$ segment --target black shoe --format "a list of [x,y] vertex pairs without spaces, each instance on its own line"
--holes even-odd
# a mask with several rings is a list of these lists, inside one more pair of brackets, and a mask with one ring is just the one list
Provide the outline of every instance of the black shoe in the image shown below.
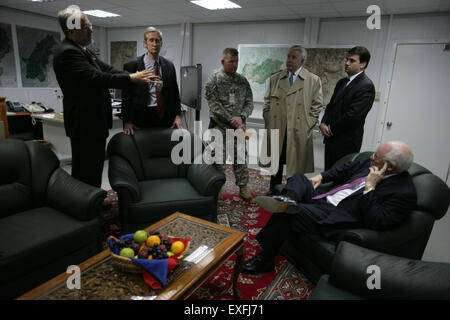
[[255,198],[255,201],[260,207],[269,212],[276,213],[283,213],[294,214],[297,212],[296,207],[297,209],[297,204],[295,200],[293,200],[289,197],[284,195],[283,196],[279,195],[280,196],[271,196],[273,197],[265,196],[260,196]]
[[273,259],[269,260],[263,260],[260,255],[258,255],[243,265],[242,273],[249,274],[255,274],[259,273],[272,272],[274,269],[274,263]]

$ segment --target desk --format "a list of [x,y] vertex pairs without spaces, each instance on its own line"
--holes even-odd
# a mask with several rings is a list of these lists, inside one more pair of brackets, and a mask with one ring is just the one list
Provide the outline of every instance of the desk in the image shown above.
[[32,124],[32,114],[27,112],[16,112],[18,113],[11,112],[7,112],[8,123],[9,131],[10,138],[14,138],[24,140],[31,140],[42,139],[43,135],[42,129],[42,125],[40,122],[36,122],[36,124]]
[[[52,144],[52,148],[56,154],[59,159],[64,161],[71,160],[71,146],[69,137],[66,136],[62,114],[58,113],[47,113],[43,114],[34,114],[32,115],[37,121],[42,123],[43,139],[47,140]],[[122,120],[116,116],[113,116],[113,127],[109,131],[109,135],[107,139],[107,143],[116,133],[124,131],[123,130]]]

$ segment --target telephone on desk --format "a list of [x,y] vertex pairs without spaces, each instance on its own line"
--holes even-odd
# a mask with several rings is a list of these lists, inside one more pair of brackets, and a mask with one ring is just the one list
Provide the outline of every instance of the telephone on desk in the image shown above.
[[9,112],[21,112],[23,111],[32,113],[36,113],[53,112],[54,110],[50,108],[47,108],[42,105],[42,103],[38,102],[37,103],[33,101],[31,104],[23,104],[19,102],[16,102],[6,101],[7,107]]

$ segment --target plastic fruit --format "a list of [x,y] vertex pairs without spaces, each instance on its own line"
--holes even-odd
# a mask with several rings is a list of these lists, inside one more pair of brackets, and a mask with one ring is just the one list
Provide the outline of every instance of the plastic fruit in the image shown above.
[[127,257],[134,257],[135,253],[134,255],[134,250],[130,248],[123,248],[120,252],[120,256]]
[[147,233],[143,230],[139,230],[135,232],[133,237],[134,241],[140,244],[145,243],[147,239]]
[[183,242],[179,241],[174,241],[171,246],[171,250],[174,254],[178,254],[182,253],[185,247]]
[[151,235],[151,236],[147,238],[146,243],[147,246],[150,247],[156,244],[159,245],[161,242],[160,238],[156,235]]
[[170,257],[174,255],[175,254],[171,251],[167,251],[167,256]]

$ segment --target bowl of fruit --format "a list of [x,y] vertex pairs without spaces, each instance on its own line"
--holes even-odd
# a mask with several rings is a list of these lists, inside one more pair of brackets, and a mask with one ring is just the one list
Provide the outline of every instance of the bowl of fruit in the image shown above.
[[178,261],[182,258],[190,243],[190,239],[185,239],[164,235],[157,231],[151,231],[147,232],[143,230],[139,230],[132,234],[123,235],[118,239],[112,236],[107,239],[109,245],[112,252],[112,257],[114,265],[119,270],[131,273],[142,273],[142,265],[149,260],[160,260],[172,258]]

